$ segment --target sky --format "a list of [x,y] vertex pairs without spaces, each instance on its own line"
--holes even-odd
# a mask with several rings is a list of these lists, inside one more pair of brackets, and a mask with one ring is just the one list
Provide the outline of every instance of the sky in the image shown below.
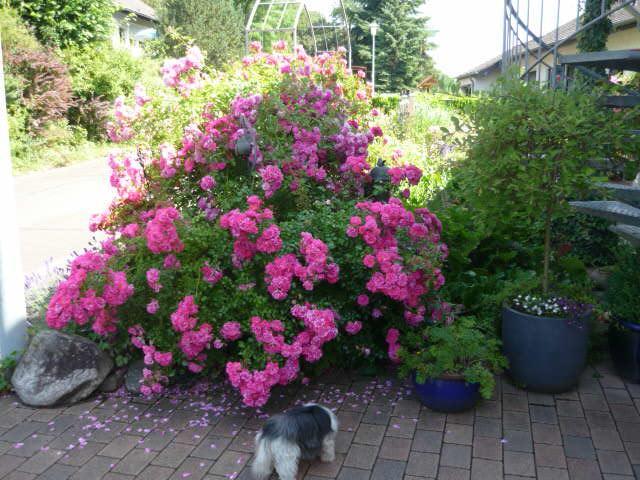
[[[432,52],[437,68],[452,77],[465,72],[501,53],[503,40],[503,16],[504,0],[426,0],[423,9],[424,14],[430,17],[429,29],[437,31],[433,40],[438,46],[436,50]],[[576,0],[544,0],[543,30],[545,34],[555,28],[557,11],[557,2],[560,2],[560,16],[561,24],[576,17]],[[530,21],[534,30],[537,34],[540,27],[540,5],[543,0],[530,0]],[[525,0],[521,0],[520,4],[524,9]]]

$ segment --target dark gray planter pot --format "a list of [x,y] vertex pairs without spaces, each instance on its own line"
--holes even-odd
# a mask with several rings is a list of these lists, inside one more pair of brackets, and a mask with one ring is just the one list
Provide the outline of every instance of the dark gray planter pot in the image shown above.
[[570,390],[576,386],[585,367],[589,340],[589,322],[591,314],[578,319],[567,319],[535,316],[519,312],[508,307],[503,307],[502,331],[503,351],[509,362],[509,374],[517,385],[528,390],[547,393],[560,393]]

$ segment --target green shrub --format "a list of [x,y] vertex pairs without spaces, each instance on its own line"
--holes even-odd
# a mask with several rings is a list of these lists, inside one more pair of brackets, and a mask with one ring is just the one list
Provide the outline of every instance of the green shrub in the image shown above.
[[90,139],[98,139],[104,136],[105,126],[110,111],[111,103],[115,98],[132,94],[135,84],[141,79],[144,69],[149,66],[144,59],[136,59],[128,51],[121,49],[114,49],[106,43],[102,43],[88,47],[72,47],[65,50],[62,56],[68,65],[71,78],[73,93],[77,104],[69,110],[68,117],[72,123],[83,127],[87,132]]
[[1,394],[11,391],[11,376],[17,364],[16,357],[18,353],[14,351],[8,356],[4,358],[0,359],[0,394]]
[[564,217],[569,209],[566,199],[576,199],[583,195],[596,177],[595,171],[587,165],[592,158],[604,158],[611,145],[621,149],[629,146],[626,115],[608,111],[599,106],[595,92],[549,90],[525,84],[517,80],[505,79],[491,95],[479,99],[472,118],[476,128],[469,138],[468,159],[463,163],[462,188],[467,205],[472,205],[478,220],[504,232],[511,232],[513,239],[524,238],[544,246],[543,257],[538,264],[542,271],[542,288],[547,293],[551,273],[552,247],[555,233],[552,228],[554,220]]
[[390,113],[394,112],[398,108],[400,101],[400,95],[396,94],[385,94],[383,95],[378,95],[372,98],[372,107],[380,109],[385,113]]
[[76,97],[86,101],[99,97],[104,100],[111,101],[122,95],[130,95],[142,75],[145,65],[144,60],[134,58],[129,51],[122,49],[114,49],[107,42],[89,47],[73,47],[64,51],[63,58],[68,67],[71,76],[73,92]]
[[494,374],[507,367],[506,359],[500,354],[500,343],[497,339],[485,336],[475,325],[475,318],[460,318],[451,325],[429,325],[423,328],[409,333],[401,342],[399,356],[402,361],[400,372],[405,376],[416,375],[417,383],[423,383],[428,379],[436,379],[446,376],[462,376],[467,383],[479,383],[481,395],[486,399],[490,398],[495,388]]
[[8,7],[0,7],[0,31],[2,43],[3,53],[5,55],[16,50],[36,50],[40,48],[40,44],[29,28],[24,24],[16,10]]
[[9,0],[9,4],[16,9],[25,22],[33,28],[38,39],[46,45],[64,48],[72,46],[82,46],[107,37],[112,26],[112,14],[115,9],[112,0]]
[[188,36],[206,53],[208,61],[216,67],[220,68],[239,57],[243,51],[244,41],[243,33],[244,29],[244,14],[236,6],[232,0],[166,0],[159,12],[164,38],[169,48],[168,55],[179,56],[184,53],[184,44],[181,42],[175,43],[175,36],[167,35],[169,27],[175,28],[179,34]]
[[616,268],[611,276],[606,294],[606,305],[615,318],[640,324],[640,309],[638,304],[640,297],[640,253],[636,250],[630,248],[622,250],[619,255],[619,259]]

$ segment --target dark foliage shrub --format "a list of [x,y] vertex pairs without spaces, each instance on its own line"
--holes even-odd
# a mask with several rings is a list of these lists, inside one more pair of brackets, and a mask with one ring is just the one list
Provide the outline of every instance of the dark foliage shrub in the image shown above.
[[20,51],[6,55],[10,74],[22,79],[22,103],[28,111],[30,116],[29,125],[32,130],[37,131],[43,128],[46,123],[64,117],[69,109],[74,105],[72,94],[71,82],[67,67],[59,61],[52,51]]

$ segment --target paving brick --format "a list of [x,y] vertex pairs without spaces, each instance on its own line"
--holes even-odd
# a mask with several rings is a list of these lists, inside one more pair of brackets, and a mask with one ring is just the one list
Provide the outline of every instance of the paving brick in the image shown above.
[[46,451],[40,451],[28,459],[19,467],[19,470],[30,473],[37,474],[42,474],[61,457],[58,451],[50,450]]
[[555,425],[538,423],[532,423],[532,433],[533,441],[537,443],[543,443],[557,445],[562,445],[562,438],[559,426]]
[[[411,449],[412,441],[409,439],[390,437],[385,437],[379,452],[379,458],[382,458],[392,460],[406,461],[408,459]],[[439,450],[434,453],[439,453]]]
[[173,468],[157,466],[155,465],[148,465],[137,477],[136,475],[136,480],[165,480],[169,479],[174,472]]
[[438,455],[434,454],[418,452],[411,452],[406,469],[406,475],[413,475],[423,477],[428,477],[435,478],[438,471],[439,459]]
[[233,440],[229,448],[231,450],[244,452],[249,453],[253,453],[254,449],[255,440],[257,431],[252,430],[248,430],[243,429],[239,433]]
[[17,468],[26,461],[23,458],[7,454],[3,454],[5,455],[0,455],[0,478]]
[[519,412],[505,411],[503,414],[503,427],[506,431],[508,429],[515,430],[530,430],[530,420],[528,412]]
[[605,411],[609,411],[609,406],[605,399],[604,395],[584,393],[580,393],[580,397],[584,410]]
[[502,444],[500,440],[496,438],[486,437],[481,437],[475,436],[473,443],[473,457],[476,457],[491,460],[502,460]]
[[103,448],[103,444],[88,442],[84,445],[78,445],[74,448],[69,450],[60,458],[59,463],[75,466],[79,467],[83,465],[96,455]]
[[503,466],[501,462],[478,458],[474,458],[471,469],[471,480],[494,480],[502,478],[503,470]]
[[559,416],[572,417],[576,417],[580,418],[584,417],[584,414],[582,406],[579,401],[557,400],[556,405],[557,412]]
[[564,439],[564,445],[565,455],[572,458],[591,459],[596,459],[595,450],[591,438],[587,437],[565,436]]
[[121,473],[129,475],[137,475],[159,454],[149,449],[135,448],[128,453],[114,468],[113,471],[117,473]]
[[371,473],[370,471],[347,467],[343,467],[340,472],[338,476],[338,480],[369,480]]
[[242,417],[233,416],[235,417],[228,416],[230,417],[225,417],[220,420],[211,432],[212,434],[224,436],[233,437],[237,434],[244,425],[246,419]]
[[358,468],[366,470],[370,470],[374,464],[378,450],[377,446],[353,444],[347,454],[344,464],[345,466]]
[[25,472],[15,470],[6,476],[3,480],[33,480],[37,478],[35,474],[33,474]]
[[432,430],[439,431],[443,431],[445,426],[446,419],[446,415],[438,412],[434,412],[425,407],[421,411],[417,426],[418,429]]
[[[204,427],[194,427],[183,430],[175,437],[175,441],[181,443],[192,445],[197,445],[211,432],[212,428],[208,426]],[[243,432],[240,429],[237,435]]]
[[474,425],[474,431],[475,435],[487,437],[502,438],[502,421],[499,419],[488,418],[480,417],[476,417]]
[[443,444],[440,461],[441,465],[462,468],[470,468],[472,451],[471,447],[467,446],[452,444]]
[[624,445],[627,453],[632,464],[640,464],[640,443],[629,442],[625,442]]
[[[470,471],[466,469],[461,469],[461,468],[441,466],[438,472],[437,479],[440,480],[469,480],[470,476]],[[418,477],[412,477],[417,480],[418,480]],[[407,480],[406,476],[404,480]]]
[[443,437],[443,432],[423,430],[417,430],[414,436],[412,445],[411,446],[411,450],[423,452],[439,453],[442,445]]
[[619,423],[617,426],[619,434],[623,441],[628,442],[635,442],[640,443],[640,428],[638,428],[638,425],[629,423]]
[[397,417],[391,417],[387,430],[386,435],[388,436],[406,438],[412,438],[416,428],[416,423],[415,419],[404,419]]
[[550,406],[540,405],[530,405],[530,411],[531,421],[534,422],[550,424],[557,424],[558,420],[555,408]]
[[569,475],[568,470],[546,467],[537,467],[537,480],[569,480]]
[[604,473],[609,473],[627,475],[633,475],[633,471],[627,457],[624,453],[620,452],[597,450],[597,455],[601,470]]
[[407,464],[405,462],[392,460],[380,459],[376,463],[372,471],[371,480],[386,480],[400,478],[403,476]]
[[591,428],[591,436],[596,449],[605,450],[624,451],[623,445],[617,430],[613,429],[607,429]]
[[135,478],[133,477],[134,476],[117,473],[110,472],[103,476],[101,480],[132,480]]
[[471,445],[473,441],[473,426],[467,425],[462,425],[447,423],[445,427],[444,438],[444,442],[448,443],[452,443],[464,445]]
[[503,443],[505,451],[510,451],[533,452],[533,444],[530,432],[518,430],[505,430],[503,438]]
[[7,431],[2,435],[1,439],[8,442],[22,442],[28,437],[39,431],[42,428],[43,424],[39,422],[26,421],[18,424],[14,426]]
[[357,430],[354,438],[354,442],[357,443],[369,445],[381,445],[386,430],[386,426],[380,425],[366,424],[362,423]]
[[152,460],[152,464],[162,466],[175,468],[181,464],[194,449],[195,448],[191,445],[177,443],[173,443],[169,445]]
[[532,392],[528,392],[528,400],[530,405],[553,406],[555,405],[555,399],[553,395],[549,394],[540,393]]
[[589,437],[590,435],[589,428],[585,419],[577,418],[565,417],[561,417],[559,420],[560,429],[563,436],[568,435]]
[[362,422],[371,424],[382,425],[387,425],[391,416],[392,408],[384,406],[376,405],[369,405],[366,410],[362,418]]
[[354,436],[354,432],[341,432],[339,431],[336,436],[335,445],[335,449],[336,453],[347,453],[348,451]]
[[216,460],[227,447],[231,441],[230,438],[218,436],[211,436],[204,439],[190,454],[190,456],[200,458],[211,460]]
[[568,458],[567,461],[568,468],[571,480],[601,480],[602,478],[598,462],[596,460]]
[[307,472],[307,478],[311,476],[333,478],[337,477],[346,456],[337,453],[335,461],[331,462],[323,462],[317,461],[311,464],[310,468]]
[[586,419],[588,424],[591,429],[596,428],[606,428],[615,429],[615,423],[612,416],[609,412],[586,411],[585,413]]
[[504,470],[505,474],[517,475],[529,477],[535,476],[535,466],[533,454],[521,452],[512,452],[504,451]]
[[55,464],[38,477],[41,480],[67,480],[79,469],[76,467],[58,464]]
[[99,455],[115,458],[122,458],[137,445],[139,444],[140,438],[136,436],[126,435],[122,435],[113,440],[99,452]]
[[420,413],[421,408],[421,404],[417,400],[413,399],[404,399],[398,401],[393,411],[393,416],[396,416],[406,418],[418,418]]
[[607,400],[609,404],[618,404],[633,405],[633,402],[627,390],[623,388],[604,388],[604,393]]
[[359,412],[347,411],[341,411],[337,414],[339,422],[339,429],[346,431],[355,431],[358,427],[363,415]]
[[455,413],[451,413],[447,414],[447,423],[461,424],[468,425],[473,425],[475,417],[475,413],[474,410],[470,410],[463,412]]
[[502,415],[502,404],[500,401],[486,400],[482,400],[475,410],[476,416],[476,421],[478,417],[496,418],[500,419]]
[[640,423],[640,416],[636,410],[635,406],[627,405],[611,405],[610,409],[613,416],[616,422]]
[[541,466],[561,468],[567,468],[566,460],[563,448],[562,446],[542,444],[535,444],[535,455],[536,465]]
[[74,480],[84,480],[101,478],[104,475],[114,466],[114,459],[107,457],[96,456],[92,458],[75,472],[70,478]]
[[32,456],[54,440],[55,436],[39,434],[34,433],[22,442],[8,444],[9,448],[6,450],[13,455],[27,457],[27,458]]
[[[201,480],[206,475],[209,470],[213,473],[214,469],[212,468],[213,462],[204,459],[188,458],[177,468],[175,472],[170,478],[172,480]],[[236,462],[235,469],[227,474],[227,478],[237,478],[242,469],[250,457],[249,455],[242,453],[236,453],[240,456]]]
[[510,411],[522,411],[527,412],[529,408],[528,399],[526,394],[511,394],[505,393],[502,397],[503,409]]

